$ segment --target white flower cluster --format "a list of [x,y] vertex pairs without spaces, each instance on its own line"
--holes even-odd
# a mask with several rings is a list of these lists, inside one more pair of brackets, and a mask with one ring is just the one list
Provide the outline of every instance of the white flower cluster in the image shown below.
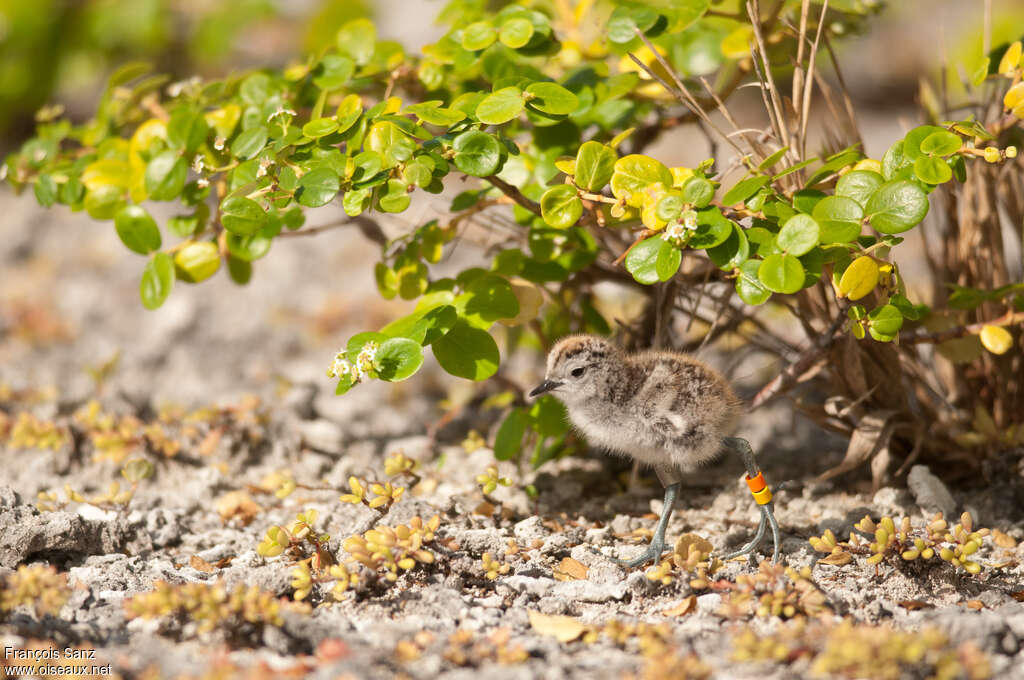
[[379,345],[375,342],[371,341],[366,343],[357,356],[355,364],[360,376],[363,377],[375,368],[375,358]]
[[192,77],[172,83],[167,86],[167,93],[169,97],[174,98],[178,97],[187,89],[193,89],[197,87],[202,83],[202,79],[198,76],[192,76]]
[[274,162],[271,158],[264,158],[260,161],[256,176],[258,178],[266,176],[268,171],[268,168],[272,166]]
[[379,344],[372,341],[366,343],[357,356],[354,363],[346,359],[346,351],[342,350],[337,353],[327,373],[328,378],[343,378],[347,376],[351,376],[353,384],[357,384],[366,378],[375,367],[374,363]]
[[331,366],[327,369],[327,376],[330,378],[342,378],[349,375],[357,376],[357,371],[355,367],[345,356],[345,351],[343,350],[338,352],[335,356]]
[[691,209],[683,212],[679,219],[668,224],[662,233],[662,239],[673,243],[676,245],[682,245],[685,241],[689,232],[697,230],[697,213]]

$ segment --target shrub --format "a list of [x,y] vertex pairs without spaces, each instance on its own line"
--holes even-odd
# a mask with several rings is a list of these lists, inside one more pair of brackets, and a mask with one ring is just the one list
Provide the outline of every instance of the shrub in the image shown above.
[[[492,6],[473,0],[453,0],[441,16],[452,28],[418,56],[377,37],[373,23],[362,18],[342,25],[331,48],[285,67],[169,87],[133,68],[114,74],[93,119],[81,124],[49,119],[2,167],[14,188],[31,188],[42,205],[61,203],[111,223],[127,248],[142,256],[140,294],[146,308],[160,307],[177,283],[198,283],[223,270],[242,285],[275,242],[353,223],[382,247],[374,272],[381,296],[417,300],[415,312],[349,339],[328,368],[340,394],[367,380],[403,381],[419,370],[427,346],[445,372],[476,381],[496,374],[502,357],[492,332],[502,326],[507,347],[542,346],[570,331],[611,332],[595,301],[595,283],[612,282],[642,290],[647,309],[620,329],[628,344],[695,348],[733,332],[786,363],[753,400],[753,408],[814,377],[833,399],[807,413],[824,426],[852,436],[846,459],[830,475],[870,462],[876,485],[914,459],[947,459],[969,469],[985,456],[959,456],[964,445],[983,452],[1024,442],[1021,335],[1024,283],[1003,242],[1001,211],[1016,225],[1024,221],[1024,185],[1017,157],[1024,103],[1019,42],[993,50],[966,83],[965,105],[927,97],[923,124],[896,139],[881,158],[866,157],[831,43],[868,24],[882,3],[834,3],[826,10],[790,0],[751,7],[751,16],[697,0],[654,5],[602,3]],[[529,444],[535,466],[566,451],[567,428],[556,401],[525,407],[513,403],[494,443],[500,457],[516,457]],[[420,193],[439,194],[449,174],[480,178],[479,186],[453,197],[449,215],[388,239],[368,215],[405,212]],[[737,162],[724,167],[712,157],[691,167],[670,167],[644,152],[663,132],[695,122],[706,132],[713,150],[726,143]],[[726,103],[740,84],[758,83],[770,122],[764,131],[740,130]],[[933,217],[925,280],[906,281],[894,256],[930,212]],[[446,277],[434,267],[457,240],[480,243],[478,264]],[[815,92],[832,112],[820,154],[808,150]],[[347,217],[325,226],[305,228],[305,212],[339,200]],[[803,339],[781,331],[755,309],[769,303],[794,317]],[[673,334],[673,320],[685,314],[706,329],[702,337],[685,343]],[[169,201],[178,212],[161,226],[147,205]],[[839,90],[820,75],[828,63]],[[951,372],[936,358],[964,363]]]

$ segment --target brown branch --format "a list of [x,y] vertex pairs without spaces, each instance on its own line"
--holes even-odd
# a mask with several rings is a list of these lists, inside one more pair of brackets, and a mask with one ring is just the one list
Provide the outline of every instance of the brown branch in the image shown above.
[[613,265],[618,266],[626,257],[631,250],[637,245],[648,237],[655,233],[654,231],[647,229],[643,229],[639,234],[634,242],[620,255],[613,261]]
[[345,226],[355,226],[369,239],[383,246],[387,243],[387,239],[377,222],[366,216],[357,216],[314,227],[293,231],[284,231],[277,236],[282,237],[297,237],[310,236]]
[[755,410],[770,400],[795,386],[798,377],[814,366],[842,334],[838,332],[840,327],[847,317],[847,311],[850,305],[849,300],[844,300],[840,305],[840,309],[827,330],[819,335],[813,345],[760,390],[751,401],[750,410]]
[[515,203],[538,216],[542,216],[540,205],[522,194],[518,188],[502,180],[494,174],[485,178],[490,183],[504,194]]
[[899,334],[899,344],[934,344],[968,335],[980,333],[985,326],[1006,326],[1024,322],[1024,312],[1008,312],[1002,316],[993,320],[964,325],[942,331],[926,333],[917,333],[909,332]]

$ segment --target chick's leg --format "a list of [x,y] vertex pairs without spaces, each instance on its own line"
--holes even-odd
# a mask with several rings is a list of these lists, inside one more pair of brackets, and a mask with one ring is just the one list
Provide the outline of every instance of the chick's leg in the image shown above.
[[[778,561],[780,546],[780,534],[771,499],[771,493],[764,481],[749,443],[742,438],[726,437],[722,441],[727,447],[739,454],[747,471],[747,479],[751,492],[758,504],[761,514],[758,529],[753,539],[737,551],[726,555],[724,559],[730,559],[752,553],[762,541],[765,535],[766,528],[770,527],[773,539],[773,563]],[[756,486],[759,481],[761,486]]]
[[649,562],[657,562],[660,558],[665,549],[665,534],[667,526],[680,485],[679,481],[666,486],[663,504],[663,508],[655,531],[651,541],[646,550],[637,557],[631,560],[614,560],[620,565],[629,568],[634,568]]

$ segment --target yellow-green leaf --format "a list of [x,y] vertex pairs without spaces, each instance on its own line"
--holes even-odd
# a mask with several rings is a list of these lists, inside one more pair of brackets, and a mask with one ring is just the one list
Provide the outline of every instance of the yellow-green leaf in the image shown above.
[[878,284],[880,273],[878,264],[870,256],[861,256],[854,260],[846,269],[839,282],[839,297],[848,297],[851,301],[861,299],[870,293]]
[[980,339],[985,349],[994,354],[1000,355],[1004,354],[1010,350],[1013,344],[1013,337],[1004,327],[993,325],[985,325],[980,333]]

